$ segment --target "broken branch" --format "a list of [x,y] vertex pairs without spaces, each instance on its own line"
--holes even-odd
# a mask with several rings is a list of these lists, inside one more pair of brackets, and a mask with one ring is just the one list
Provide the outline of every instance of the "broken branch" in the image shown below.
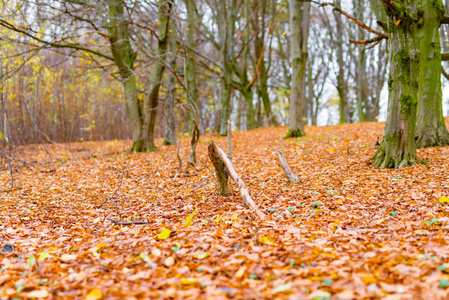
[[281,167],[286,177],[291,184],[298,184],[299,182],[299,180],[297,176],[291,169],[282,151],[277,151],[278,156],[280,161]]
[[239,189],[242,199],[242,200],[246,207],[254,211],[258,215],[260,219],[264,220],[266,218],[265,214],[258,209],[258,207],[249,194],[249,191],[242,179],[239,177],[234,168],[231,161],[227,157],[223,150],[216,146],[213,141],[209,146],[209,153],[211,152],[216,153],[219,158],[226,169],[226,173],[231,177]]

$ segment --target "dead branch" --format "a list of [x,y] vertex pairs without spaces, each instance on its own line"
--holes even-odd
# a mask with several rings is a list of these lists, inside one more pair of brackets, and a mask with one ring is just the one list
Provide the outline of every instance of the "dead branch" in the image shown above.
[[383,37],[378,37],[380,36],[373,38],[372,39],[356,41],[354,40],[350,40],[350,43],[355,44],[363,44],[361,45],[365,44],[366,45],[372,43],[377,43],[374,45],[377,45],[380,41],[384,39]]
[[149,220],[147,218],[147,221],[137,221],[123,222],[116,220],[115,220],[110,217],[107,219],[117,225],[137,225],[150,224]]
[[181,160],[179,152],[180,148],[180,140],[177,140],[177,150],[176,154],[178,159],[178,166],[180,170],[182,167],[182,160]]
[[449,80],[449,75],[445,70],[443,66],[442,67],[442,74],[443,74],[445,78]]
[[167,194],[171,194],[171,193],[167,191],[157,187],[151,186],[147,188],[151,189],[149,190],[157,190]]
[[338,12],[353,21],[359,26],[367,31],[375,34],[379,37],[383,39],[388,39],[388,35],[370,28],[365,24],[357,19],[351,15],[347,13],[340,8],[335,5],[335,4],[327,2],[321,3],[317,1],[310,0],[305,2],[310,2],[314,3],[323,7],[326,6],[333,6],[334,8],[333,10]]
[[118,187],[116,189],[113,194],[109,197],[102,203],[98,206],[97,205],[97,209],[101,208],[104,204],[110,200],[112,200],[117,194],[121,187],[123,182],[123,178],[125,174],[124,175],[125,170],[123,165],[122,167],[122,173]]
[[286,177],[291,184],[298,184],[299,182],[299,180],[297,176],[291,169],[282,151],[277,151],[278,156],[280,161],[281,167]]
[[[223,164],[225,168],[226,172],[226,179],[225,183],[227,188],[227,176],[231,177],[239,189],[242,199],[242,200],[246,207],[254,211],[258,215],[260,219],[265,220],[266,218],[265,214],[259,210],[256,204],[250,196],[249,191],[242,179],[238,175],[235,170],[231,161],[227,157],[223,150],[216,146],[213,141],[208,147],[209,151],[209,157],[216,159],[215,163],[213,162],[214,166]],[[219,172],[216,167],[217,174]],[[222,170],[219,171],[222,172]]]
[[191,147],[191,152],[189,164],[191,166],[195,166],[197,163],[196,148],[199,141],[200,135],[200,131],[197,122],[193,121],[192,122],[192,128]]
[[204,184],[207,180],[212,174],[212,172],[210,172],[201,182],[199,185],[195,185],[191,188],[195,189],[199,189],[201,186],[205,185]]

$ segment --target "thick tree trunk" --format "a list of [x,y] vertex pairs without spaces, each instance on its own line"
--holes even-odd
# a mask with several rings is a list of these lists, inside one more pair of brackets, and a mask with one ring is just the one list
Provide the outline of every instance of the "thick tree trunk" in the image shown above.
[[143,142],[141,138],[142,126],[142,119],[141,114],[138,97],[136,79],[133,72],[128,78],[124,79],[123,86],[124,84],[124,92],[126,104],[126,108],[127,114],[131,124],[132,132],[132,139],[133,143],[131,149],[132,152],[136,151],[138,152],[142,151]]
[[243,88],[243,92],[242,92],[244,97],[246,114],[246,124],[247,130],[248,130],[256,128],[255,109],[254,110],[253,98],[253,94],[252,90],[247,88]]
[[[417,9],[418,0],[403,0],[399,1],[393,5],[387,0],[383,0],[389,20],[388,21],[390,61],[389,96],[388,113],[382,144],[376,153],[373,158],[373,165],[383,168],[401,168],[416,164],[418,161],[415,144],[415,128],[418,86],[418,72],[419,68],[418,49],[417,22],[414,17]],[[400,23],[398,21],[400,15]]]
[[449,145],[449,133],[444,122],[442,104],[441,71],[441,48],[439,32],[440,23],[444,15],[444,7],[441,0],[421,0],[424,14],[422,25],[418,28],[419,44],[419,58],[420,62],[417,118],[416,129],[416,144],[417,148]]
[[172,6],[172,2],[163,0],[159,0],[159,20],[160,26],[159,30],[157,54],[158,58],[154,64],[150,81],[150,91],[148,96],[144,103],[144,121],[142,133],[143,147],[143,151],[155,151],[156,147],[154,141],[154,135],[157,113],[159,105],[159,91],[163,74],[165,67],[165,63],[161,60],[167,49],[168,39],[168,30],[170,19],[170,15]]
[[305,3],[298,0],[290,0],[289,4],[290,14],[290,21],[292,33],[291,40],[291,49],[292,71],[291,88],[289,114],[289,129],[285,137],[288,138],[300,137],[305,135],[303,118],[305,95],[305,78],[308,52],[307,51],[307,44],[309,28],[310,3]]
[[138,99],[136,79],[134,69],[135,54],[132,49],[129,41],[128,22],[125,18],[124,13],[124,5],[122,1],[116,0],[108,0],[109,16],[109,22],[108,27],[110,39],[110,46],[114,61],[119,70],[120,78],[124,87],[126,111],[129,119],[132,130],[132,143],[131,151],[142,151],[143,142],[141,137],[142,125],[142,118]]

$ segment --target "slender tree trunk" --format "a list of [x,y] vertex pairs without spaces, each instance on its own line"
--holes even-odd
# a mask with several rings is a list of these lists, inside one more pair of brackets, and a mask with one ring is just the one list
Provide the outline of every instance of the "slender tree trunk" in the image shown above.
[[[167,91],[167,95],[166,100],[164,106],[164,110],[166,122],[166,126],[163,145],[171,145],[176,144],[177,140],[176,136],[175,121],[174,113],[175,93],[176,86],[175,75],[168,73]],[[174,22],[171,22],[169,27],[171,31],[168,34],[168,47],[170,53],[167,58],[167,64],[171,67],[172,71],[176,69],[176,56],[177,50],[176,27],[174,26]]]
[[449,133],[444,123],[442,103],[441,70],[441,48],[439,32],[440,24],[444,14],[444,7],[441,0],[421,0],[423,11],[423,24],[418,28],[419,44],[419,58],[420,62],[417,118],[416,129],[416,144],[417,148],[449,145]]
[[[358,119],[360,123],[366,121],[366,116],[363,105],[367,103],[366,86],[366,58],[365,51],[366,45],[358,45],[357,75],[357,105]],[[359,20],[363,20],[364,5],[364,1],[355,0],[357,9],[357,17]],[[365,40],[365,34],[364,29],[358,26],[358,40]],[[365,107],[368,108],[368,106]]]
[[249,0],[244,0],[244,13],[246,22],[245,26],[244,43],[244,47],[242,55],[241,69],[238,75],[239,75],[241,82],[241,90],[244,100],[245,109],[246,113],[246,129],[252,129],[256,128],[255,111],[253,101],[253,93],[248,76],[248,58],[250,50],[250,19]]
[[108,0],[109,14],[109,23],[107,27],[109,31],[111,51],[115,62],[119,70],[120,77],[124,88],[126,110],[132,130],[132,143],[131,151],[142,151],[143,142],[141,137],[142,129],[142,118],[139,103],[137,91],[136,79],[134,71],[134,66],[135,54],[132,49],[129,41],[128,22],[125,18],[124,13],[124,5],[122,1],[118,0]]
[[168,35],[167,35],[169,26],[172,3],[171,1],[159,0],[159,24],[160,22],[158,41],[157,58],[154,64],[150,81],[150,92],[144,103],[144,121],[142,134],[143,146],[144,151],[155,151],[156,147],[154,141],[154,134],[156,122],[157,112],[159,105],[159,91],[165,66],[163,59],[167,49],[168,39]]
[[286,138],[300,137],[305,135],[303,118],[305,95],[305,78],[308,52],[307,51],[307,44],[309,29],[310,3],[305,3],[298,0],[290,0],[289,4],[290,16],[290,21],[292,33],[291,40],[291,49],[292,71],[290,102],[289,115],[289,129],[285,137]]
[[415,144],[415,128],[417,103],[419,62],[418,55],[418,43],[416,14],[418,5],[418,0],[403,0],[393,3],[388,0],[382,0],[388,17],[388,22],[390,61],[389,96],[388,113],[382,144],[376,153],[373,158],[373,165],[383,168],[401,168],[416,164],[418,161]]
[[223,72],[224,82],[222,92],[220,118],[219,134],[223,136],[227,136],[227,120],[230,119],[231,111],[231,99],[233,90],[232,85],[232,79],[234,59],[234,36],[236,12],[236,0],[231,0],[231,7],[228,6],[225,0],[216,1],[219,9],[217,13],[218,17],[218,27],[220,42],[221,53],[224,67]]
[[267,0],[261,1],[254,1],[254,11],[259,11],[259,4],[261,4],[262,8],[260,19],[262,20],[262,24],[259,24],[259,14],[257,13],[253,20],[254,30],[256,31],[256,35],[254,43],[254,46],[256,62],[258,65],[260,57],[262,56],[259,67],[258,80],[258,92],[262,100],[265,116],[269,125],[277,125],[279,124],[272,111],[271,102],[269,97],[268,88],[268,72],[265,59],[264,51],[264,47],[266,24],[265,20],[267,7]]
[[195,5],[194,0],[185,0],[187,8],[187,17],[188,23],[187,42],[188,48],[186,52],[186,80],[188,92],[189,114],[192,126],[191,135],[191,146],[190,165],[197,165],[196,147],[200,136],[199,121],[199,110],[198,93],[196,81],[196,64],[193,58],[195,54],[193,50],[196,46],[195,39],[196,24],[195,19]]
[[[342,17],[339,12],[335,12],[336,25],[337,33],[337,62],[339,67],[339,71],[337,77],[337,90],[339,97],[339,110],[340,114],[339,123],[341,124],[345,123],[349,121],[348,111],[346,97],[347,90],[346,87],[345,77],[344,73],[345,67],[343,56],[343,30],[344,30],[342,21]],[[335,4],[337,7],[341,7],[341,0],[336,0]]]

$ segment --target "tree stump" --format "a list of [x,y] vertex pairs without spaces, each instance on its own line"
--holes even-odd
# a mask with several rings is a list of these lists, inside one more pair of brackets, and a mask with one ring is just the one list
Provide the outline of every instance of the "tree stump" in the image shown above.
[[220,157],[218,150],[215,144],[212,142],[208,147],[208,154],[211,161],[214,166],[218,183],[218,194],[222,196],[228,196],[228,174],[226,173],[226,169],[223,161]]
[[[249,191],[242,179],[238,175],[235,170],[231,162],[223,151],[219,148],[218,148],[213,141],[208,147],[209,152],[209,156],[216,170],[219,187],[219,194],[224,185],[224,182],[226,182],[226,193],[227,191],[227,176],[231,177],[239,189],[244,205],[248,208],[252,210],[258,215],[260,219],[265,220],[266,218],[265,214],[259,210],[257,205],[252,199],[249,193]],[[226,174],[226,181],[224,181],[223,177],[223,173]]]

